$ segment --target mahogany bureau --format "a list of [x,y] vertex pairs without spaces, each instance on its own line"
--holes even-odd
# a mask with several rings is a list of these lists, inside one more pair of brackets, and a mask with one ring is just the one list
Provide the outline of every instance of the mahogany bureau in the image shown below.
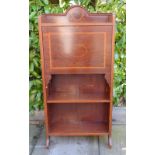
[[41,54],[42,76],[43,84],[44,106],[46,133],[46,146],[49,147],[49,140],[50,136],[99,136],[108,135],[108,144],[110,148],[112,145],[111,137],[112,133],[112,104],[113,82],[114,51],[114,24],[115,22],[113,13],[88,13],[82,6],[71,6],[65,14],[44,14],[39,17],[39,28],[40,48]]

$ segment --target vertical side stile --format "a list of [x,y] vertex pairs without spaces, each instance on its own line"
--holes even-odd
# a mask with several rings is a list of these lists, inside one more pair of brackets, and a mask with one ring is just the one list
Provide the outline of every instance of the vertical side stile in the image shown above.
[[111,84],[110,93],[110,103],[109,118],[109,134],[111,137],[112,131],[112,113],[113,99],[113,87],[114,73],[114,52],[115,38],[115,15],[113,15],[112,18],[112,24],[113,22],[112,31],[112,59],[111,64],[112,62],[111,69],[111,82],[110,86]]
[[47,139],[49,135],[47,134],[49,133],[48,130],[48,123],[47,108],[47,97],[46,90],[45,75],[45,66],[44,61],[43,46],[43,42],[41,24],[41,17],[40,15],[38,20],[39,26],[39,36],[40,50],[41,60],[42,74],[43,91],[43,99],[44,105],[45,123],[46,133],[46,137]]

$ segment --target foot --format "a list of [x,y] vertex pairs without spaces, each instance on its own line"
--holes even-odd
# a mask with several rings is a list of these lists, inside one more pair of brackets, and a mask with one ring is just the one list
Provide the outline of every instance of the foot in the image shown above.
[[112,139],[111,135],[108,135],[108,145],[111,150],[112,147]]
[[48,136],[46,139],[46,147],[48,150],[49,146],[50,138]]

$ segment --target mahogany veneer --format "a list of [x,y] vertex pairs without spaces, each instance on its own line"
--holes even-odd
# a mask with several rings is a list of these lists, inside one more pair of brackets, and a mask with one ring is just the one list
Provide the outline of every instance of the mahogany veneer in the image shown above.
[[42,73],[43,84],[44,102],[45,121],[46,131],[46,145],[49,146],[49,136],[93,136],[108,135],[108,141],[109,147],[111,147],[112,115],[112,101],[113,79],[114,32],[114,15],[111,13],[88,13],[85,9],[80,6],[74,6],[69,8],[65,14],[44,14],[39,17],[39,30],[41,55]]

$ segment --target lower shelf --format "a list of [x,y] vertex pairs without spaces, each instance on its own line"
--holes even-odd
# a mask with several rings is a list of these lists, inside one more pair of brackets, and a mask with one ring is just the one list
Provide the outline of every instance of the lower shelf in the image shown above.
[[98,103],[94,104],[90,103],[82,103],[78,104],[62,103],[57,104],[57,103],[49,104],[47,105],[48,117],[48,130],[49,135],[58,136],[88,136],[103,135],[108,134],[109,130],[109,103]]
[[60,123],[56,122],[58,123],[52,123],[49,128],[49,135],[58,136],[76,136],[74,135],[79,136],[88,136],[107,135],[108,133],[108,123],[100,122],[101,123],[94,122],[96,123],[84,122],[80,122],[64,123]]

